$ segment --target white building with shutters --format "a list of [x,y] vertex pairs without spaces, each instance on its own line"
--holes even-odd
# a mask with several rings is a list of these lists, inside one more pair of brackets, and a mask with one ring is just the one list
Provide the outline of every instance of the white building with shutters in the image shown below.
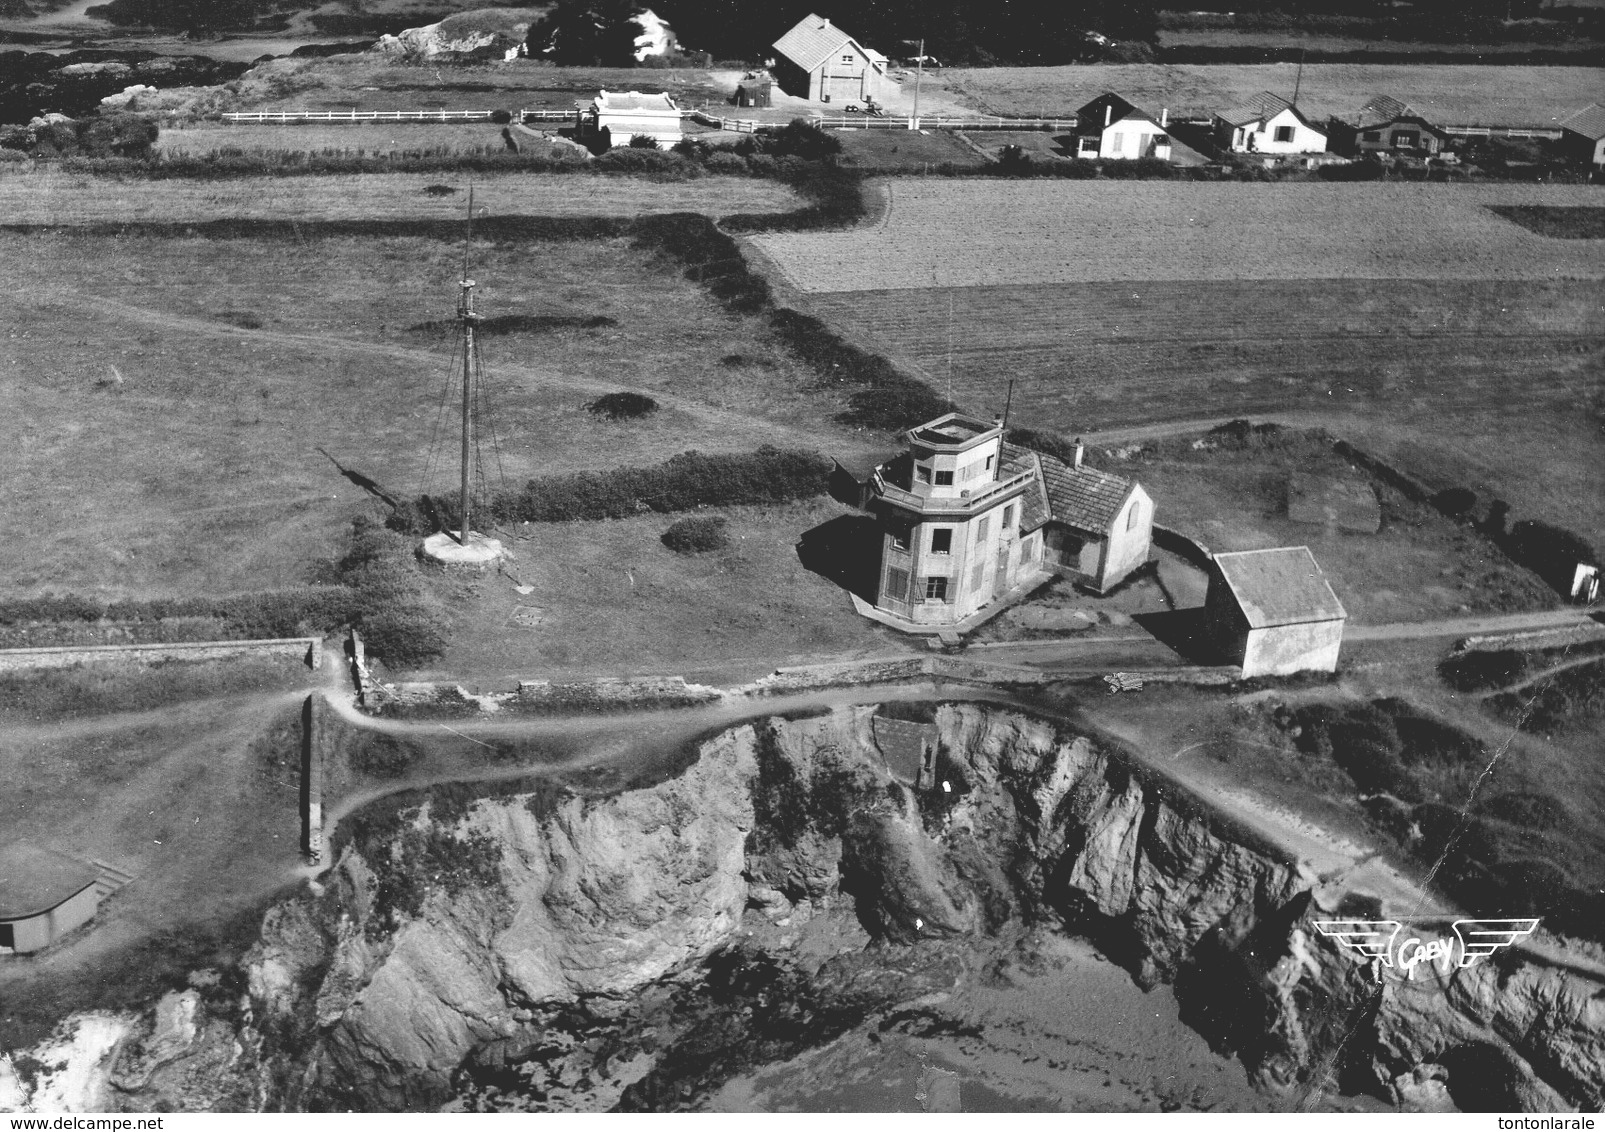
[[1137,482],[1085,466],[1079,444],[1071,462],[1003,440],[1003,425],[953,413],[910,429],[908,450],[876,468],[864,488],[865,509],[876,517],[882,530],[880,571],[874,606],[894,624],[916,630],[954,626],[1020,598],[1054,575],[1072,578],[1095,592],[1107,591],[1148,560],[1153,518],[1153,502]]

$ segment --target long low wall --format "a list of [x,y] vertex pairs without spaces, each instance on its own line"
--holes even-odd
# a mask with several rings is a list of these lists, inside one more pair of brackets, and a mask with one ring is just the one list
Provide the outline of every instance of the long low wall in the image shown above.
[[306,637],[240,641],[212,641],[154,644],[32,648],[0,650],[0,671],[19,671],[64,668],[90,663],[150,664],[168,660],[192,661],[222,659],[244,656],[275,656],[294,657],[314,669],[322,668],[322,638]]

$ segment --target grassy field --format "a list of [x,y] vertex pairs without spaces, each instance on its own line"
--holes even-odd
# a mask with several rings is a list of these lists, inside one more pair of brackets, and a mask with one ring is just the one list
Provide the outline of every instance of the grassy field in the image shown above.
[[[508,528],[504,533],[516,555],[507,572],[536,590],[520,597],[508,577],[485,578],[455,613],[455,643],[435,668],[418,674],[419,678],[481,679],[504,688],[513,676],[528,678],[567,673],[600,676],[663,672],[714,682],[751,681],[785,663],[892,648],[910,642],[857,616],[844,589],[802,567],[795,547],[804,533],[848,512],[841,504],[825,498],[791,504],[720,509],[728,519],[729,545],[721,550],[686,556],[672,552],[659,541],[674,517],[655,515],[613,522],[541,524]],[[541,612],[517,619],[514,612],[530,605]]]
[[[0,317],[8,348],[0,408],[14,425],[0,465],[15,522],[36,537],[10,540],[0,558],[6,593],[79,591],[107,597],[226,592],[295,584],[321,559],[337,553],[361,492],[342,479],[318,448],[401,493],[418,491],[432,449],[443,488],[451,460],[436,432],[445,377],[454,363],[451,336],[427,325],[452,318],[461,248],[419,239],[334,239],[309,242],[0,235],[0,284],[12,297]],[[774,348],[757,322],[726,314],[671,266],[655,266],[622,241],[475,247],[472,258],[483,313],[550,318],[518,333],[488,336],[483,347],[502,459],[488,474],[516,485],[531,475],[657,462],[683,450],[746,451],[766,443],[854,453],[865,440],[821,423],[840,407],[805,368]],[[643,422],[611,423],[585,412],[586,401],[619,388],[648,391],[664,408]],[[617,324],[586,329],[574,324],[598,316]]]
[[[1278,183],[1274,184],[900,179],[889,183],[890,208],[872,230],[765,234],[753,240],[805,292],[877,290],[938,285],[946,287],[1173,280],[1350,279],[1605,279],[1605,259],[1593,243],[1543,237],[1492,212],[1493,205],[1590,205],[1596,191],[1586,186]],[[840,268],[846,255],[860,258],[849,272]]]
[[237,102],[230,110],[364,110],[369,111],[527,109],[573,110],[575,101],[592,99],[600,89],[670,92],[681,106],[699,105],[705,101],[723,102],[727,94],[704,71],[685,69],[660,70],[554,66],[541,61],[525,60],[489,65],[438,67],[402,64],[377,55],[362,54],[313,59],[279,59],[252,70],[240,80]]
[[[285,152],[360,151],[368,154],[413,151],[476,153],[486,150],[502,151],[502,126],[485,123],[371,123],[284,125],[253,124],[233,126],[204,123],[162,131],[155,148],[162,154],[204,156],[216,150],[233,149]],[[520,141],[532,140],[520,135]]]
[[1394,280],[1120,283],[836,293],[809,297],[812,311],[889,355],[975,411],[1000,411],[1012,379],[1016,420],[1073,434],[1170,421],[1264,414],[1323,425],[1413,469],[1441,488],[1459,484],[1508,500],[1518,515],[1577,525],[1605,544],[1605,436],[1592,404],[1605,405],[1605,324],[1598,283]]
[[1475,612],[1501,612],[1552,607],[1558,597],[1530,573],[1515,566],[1491,542],[1386,488],[1379,489],[1385,521],[1377,534],[1355,534],[1292,521],[1286,511],[1286,484],[1294,471],[1345,479],[1359,478],[1323,441],[1293,434],[1281,445],[1250,451],[1195,449],[1187,439],[1157,443],[1129,461],[1105,461],[1106,467],[1139,480],[1156,501],[1156,520],[1196,537],[1217,552],[1308,544],[1354,623],[1410,622]]
[[1481,43],[1442,43],[1404,39],[1352,36],[1292,29],[1259,31],[1219,29],[1162,29],[1159,35],[1159,47],[1256,48],[1279,50],[1301,48],[1311,52],[1386,52],[1390,55],[1444,54],[1467,57],[1467,63],[1475,63],[1477,56],[1491,53],[1508,54],[1531,51],[1584,55],[1598,53],[1598,44],[1589,42],[1553,43],[1514,41],[1492,45]]
[[[470,178],[445,173],[246,178],[228,181],[119,179],[76,175],[50,169],[0,174],[0,225],[78,225],[94,223],[195,221],[231,218],[306,220],[462,219]],[[696,211],[717,215],[749,211],[777,211],[796,206],[796,195],[774,182],[745,178],[714,177],[684,182],[660,182],[634,177],[597,178],[586,174],[476,174],[472,179],[477,204],[493,215],[591,216]],[[454,194],[433,195],[423,190],[439,183],[457,188]]]
[[842,164],[867,170],[917,171],[924,165],[949,165],[972,168],[984,165],[987,161],[951,131],[854,130],[847,129],[832,132],[843,146]]
[[[1429,118],[1445,124],[1556,128],[1561,118],[1595,100],[1605,85],[1605,69],[1563,67],[1463,67],[1448,65],[1311,64],[1304,67],[1300,95],[1300,109],[1313,118],[1352,114],[1376,94],[1387,93],[1410,103]],[[985,113],[1009,115],[1066,115],[1108,89],[1154,111],[1168,107],[1173,118],[1204,117],[1268,89],[1290,97],[1295,83],[1296,63],[1256,65],[1080,65],[1046,68],[1011,67],[946,70],[939,78],[948,94]]]
[[215,962],[208,948],[268,894],[294,881],[299,858],[299,734],[301,691],[170,704],[128,713],[80,716],[63,727],[10,724],[0,731],[0,773],[9,786],[0,796],[0,820],[8,839],[20,839],[111,864],[136,878],[101,908],[91,932],[51,954],[47,964],[26,964],[0,974],[0,1047],[37,1040],[73,1009],[141,1004],[142,997],[181,983],[188,971]]

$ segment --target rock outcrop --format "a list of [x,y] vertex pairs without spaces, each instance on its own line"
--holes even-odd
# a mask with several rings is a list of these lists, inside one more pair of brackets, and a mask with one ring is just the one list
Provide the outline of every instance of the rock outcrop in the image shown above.
[[1237,1053],[1264,1088],[1294,1097],[1314,1089],[1364,1089],[1412,1109],[1597,1107],[1605,1077],[1605,1000],[1587,975],[1508,955],[1429,981],[1379,985],[1309,924],[1321,912],[1294,866],[1168,784],[1147,778],[1117,752],[1047,721],[983,706],[937,708],[939,788],[919,794],[894,780],[873,745],[869,707],[741,725],[707,741],[691,767],[654,785],[606,796],[551,789],[520,797],[417,803],[343,834],[338,865],[317,889],[273,908],[245,965],[243,1009],[208,991],[168,997],[146,1019],[116,1021],[133,1034],[105,1080],[111,1107],[137,1108],[189,1096],[193,1104],[301,1108],[658,1109],[689,1106],[735,1072],[792,1056],[890,1009],[936,1009],[1021,924],[1086,935],[1144,986],[1173,981],[1185,1018],[1220,1047]]

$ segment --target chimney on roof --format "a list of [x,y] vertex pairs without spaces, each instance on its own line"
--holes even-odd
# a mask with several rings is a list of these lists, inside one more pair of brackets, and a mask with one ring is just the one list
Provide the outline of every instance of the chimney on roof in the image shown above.
[[1166,128],[1168,123],[1168,107],[1162,109],[1159,123],[1162,128]]
[[1111,124],[1112,112],[1112,103],[1106,103],[1105,123],[1104,124],[1106,129]]
[[1072,463],[1072,467],[1078,469],[1083,466],[1084,446],[1080,437],[1077,437],[1073,444]]

